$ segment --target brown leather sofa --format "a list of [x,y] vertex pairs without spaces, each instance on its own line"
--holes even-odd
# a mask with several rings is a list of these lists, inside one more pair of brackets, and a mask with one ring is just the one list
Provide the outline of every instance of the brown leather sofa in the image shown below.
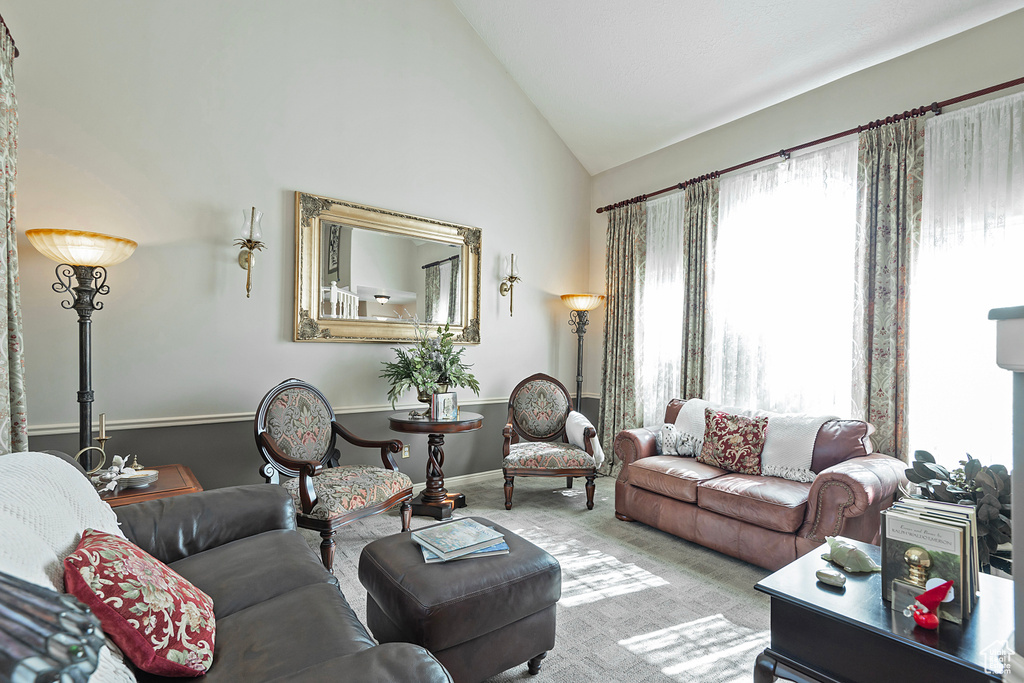
[[[201,681],[295,682],[339,681],[452,682],[450,675],[426,649],[406,643],[376,645],[339,590],[338,583],[296,530],[295,510],[290,494],[280,486],[256,485],[226,488],[118,507],[115,511],[127,538],[165,563],[213,598],[217,630],[213,665]],[[138,681],[172,680],[139,672]]]
[[[616,483],[616,518],[640,522],[770,570],[777,570],[823,543],[826,536],[841,535],[877,545],[880,537],[880,512],[892,504],[906,465],[895,457],[871,452],[870,426],[860,421],[834,420],[823,424],[816,438],[811,469],[818,475],[811,484],[773,477],[737,474],[698,462],[693,457],[658,455],[655,433],[646,429],[623,430],[614,439],[614,453],[623,464]],[[665,423],[674,423],[684,401],[675,398],[667,407]]]

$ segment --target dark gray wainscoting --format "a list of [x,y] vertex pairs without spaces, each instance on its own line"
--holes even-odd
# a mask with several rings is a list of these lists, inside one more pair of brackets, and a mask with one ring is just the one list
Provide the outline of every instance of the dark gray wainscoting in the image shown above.
[[[181,463],[189,467],[205,489],[264,482],[258,471],[263,462],[255,447],[252,421],[182,426],[130,429],[108,432],[111,437],[105,446],[108,454],[137,454],[140,462],[145,466]],[[503,404],[465,404],[462,409],[483,414],[485,423],[479,431],[446,436],[444,474],[453,477],[501,469],[502,431],[507,419],[507,406]],[[422,483],[425,479],[427,436],[396,433],[388,428],[388,417],[393,411],[387,410],[361,413],[339,414],[338,421],[361,437],[372,439],[398,439],[410,445],[410,459],[395,458],[400,469],[411,477],[414,483]],[[78,432],[68,434],[31,436],[28,442],[31,451],[58,450],[72,454],[78,450]],[[355,447],[342,443],[343,463],[380,464],[379,451]],[[593,422],[597,419],[598,399],[583,398],[583,411]]]

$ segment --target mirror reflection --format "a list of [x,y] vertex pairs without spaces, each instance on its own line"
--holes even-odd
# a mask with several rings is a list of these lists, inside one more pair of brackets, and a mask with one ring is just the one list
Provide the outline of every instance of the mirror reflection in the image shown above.
[[462,293],[461,246],[352,226],[337,222],[321,220],[320,317],[325,320],[361,320],[394,321],[414,318],[432,325],[461,325]]

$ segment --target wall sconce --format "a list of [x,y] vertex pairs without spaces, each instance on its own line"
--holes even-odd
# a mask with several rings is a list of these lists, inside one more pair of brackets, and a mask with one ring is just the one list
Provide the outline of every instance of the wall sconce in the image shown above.
[[568,294],[560,296],[563,302],[571,310],[569,324],[578,337],[578,350],[576,400],[575,410],[580,411],[581,394],[583,379],[583,340],[589,320],[588,311],[598,308],[602,303],[605,297],[601,295],[589,294]]
[[502,280],[499,287],[499,291],[502,296],[508,295],[510,300],[510,317],[512,316],[513,308],[513,285],[521,280],[518,276],[519,271],[515,261],[515,257],[512,253],[510,258],[506,258],[504,262],[504,270],[505,276]]
[[251,212],[243,210],[243,225],[241,231],[242,237],[235,240],[234,245],[240,246],[240,253],[238,259],[239,266],[247,271],[246,293],[249,299],[251,291],[251,276],[254,263],[254,251],[263,249],[265,245],[261,240],[262,236],[261,221],[263,213],[252,207]]
[[95,300],[97,296],[107,295],[111,288],[106,284],[107,268],[128,259],[137,247],[137,241],[92,232],[49,228],[26,230],[26,238],[43,255],[59,264],[56,269],[57,282],[51,288],[59,294],[67,294],[70,298],[61,302],[63,308],[77,310],[79,326],[80,389],[78,393],[80,408],[80,448],[85,451],[83,465],[87,471],[92,469],[92,428],[91,411],[94,396],[91,383],[91,316],[93,311],[103,309],[103,303]]
[[382,305],[387,303],[391,297],[386,294],[377,294],[373,297],[376,302]]

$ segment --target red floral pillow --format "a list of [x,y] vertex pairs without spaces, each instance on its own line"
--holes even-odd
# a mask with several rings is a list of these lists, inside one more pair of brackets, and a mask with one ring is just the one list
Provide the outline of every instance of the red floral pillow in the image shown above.
[[761,454],[764,446],[768,417],[753,418],[716,411],[710,408],[705,408],[705,432],[703,446],[697,460],[704,463],[742,474],[761,474]]
[[124,538],[87,528],[74,552],[64,560],[66,589],[90,608],[99,619],[106,633],[138,668],[150,673],[167,676],[198,676],[206,673],[213,661],[215,622],[212,599],[164,564]]

